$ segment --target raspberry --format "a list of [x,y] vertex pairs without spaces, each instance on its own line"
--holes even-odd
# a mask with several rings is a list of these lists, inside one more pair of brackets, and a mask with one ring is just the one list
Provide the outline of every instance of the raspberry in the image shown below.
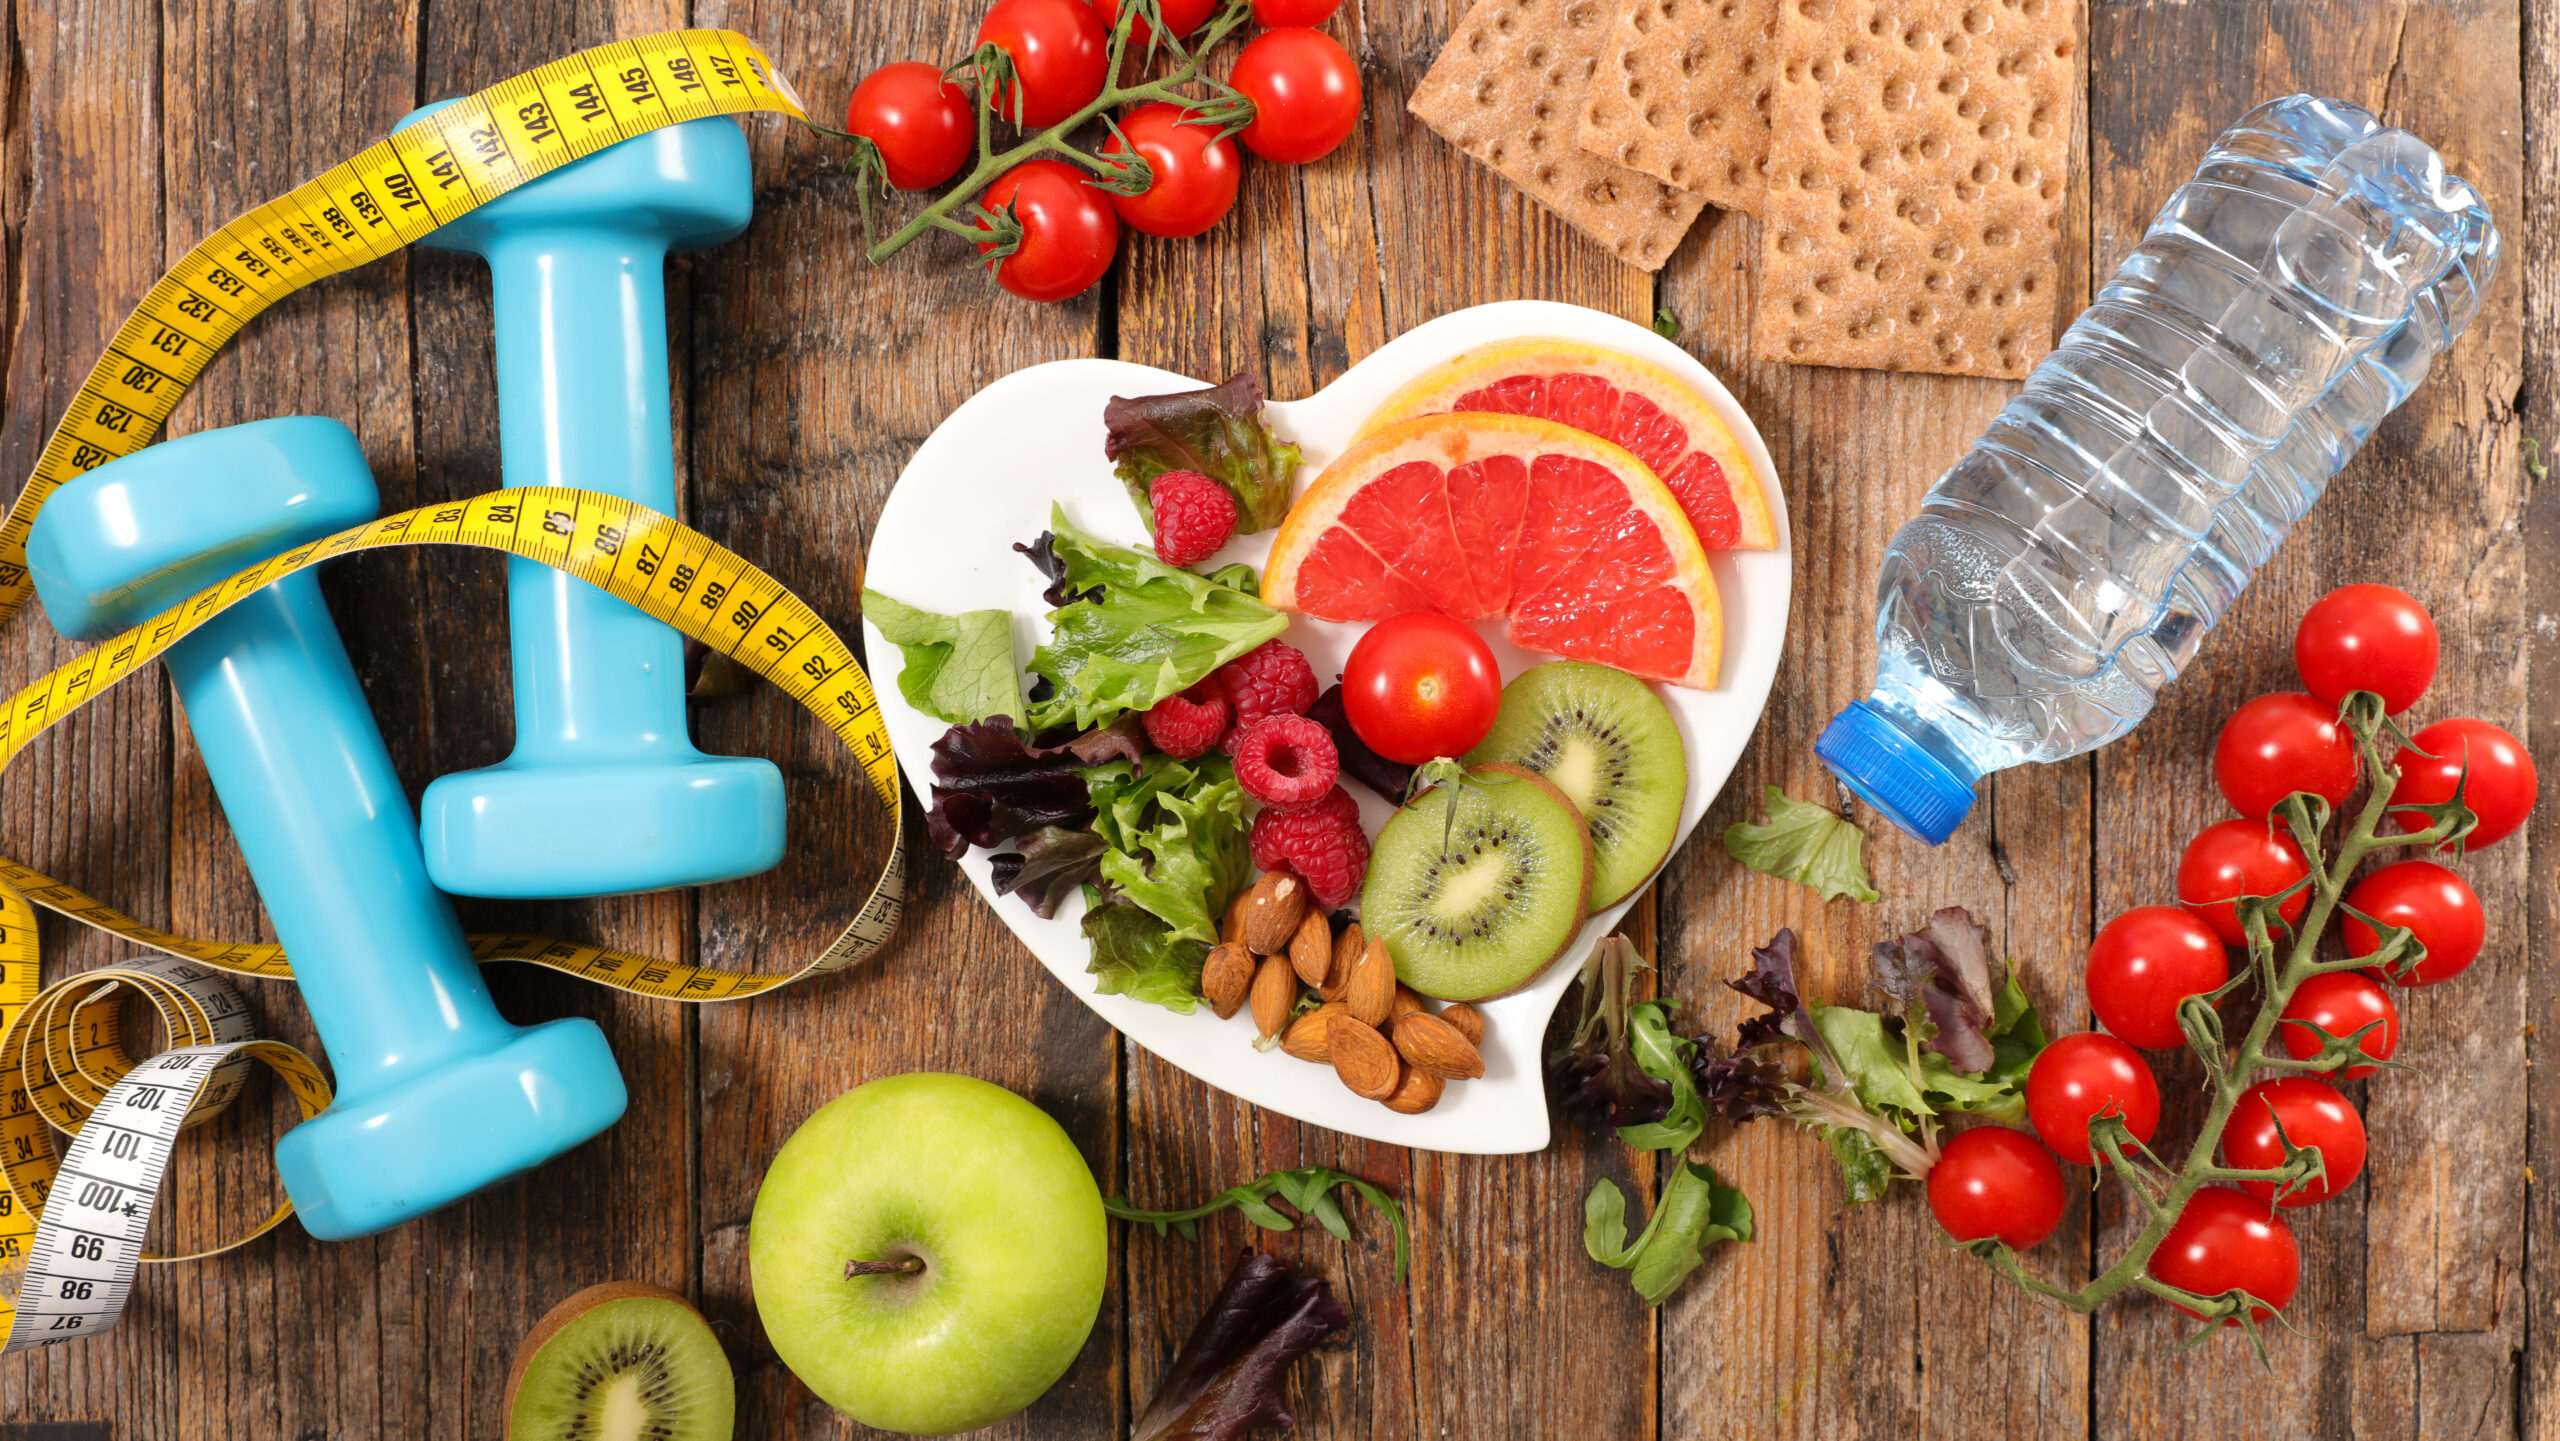
[[1150,485],[1149,498],[1156,525],[1155,550],[1166,565],[1188,569],[1212,555],[1232,538],[1240,514],[1233,494],[1216,480],[1194,471],[1170,471],[1158,476]]
[[1340,769],[1336,749],[1329,732],[1320,723],[1302,716],[1280,715],[1261,718],[1235,737],[1231,746],[1237,778],[1245,792],[1269,806],[1291,809],[1315,803],[1336,787]]
[[1168,756],[1188,760],[1208,753],[1227,732],[1232,706],[1215,674],[1189,688],[1161,700],[1144,714],[1141,722],[1150,740]]
[[1338,784],[1314,803],[1296,811],[1268,807],[1257,814],[1250,832],[1250,850],[1256,866],[1265,872],[1292,871],[1304,881],[1318,904],[1329,909],[1348,903],[1359,891],[1369,859],[1370,843],[1360,825],[1357,803]]
[[1225,665],[1217,672],[1233,705],[1235,730],[1230,732],[1223,747],[1232,755],[1238,735],[1254,722],[1275,715],[1306,715],[1320,692],[1312,667],[1299,650],[1275,639]]

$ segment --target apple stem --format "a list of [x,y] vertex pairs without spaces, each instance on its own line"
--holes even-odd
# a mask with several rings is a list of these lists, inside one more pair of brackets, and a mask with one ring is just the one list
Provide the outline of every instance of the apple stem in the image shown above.
[[922,1257],[910,1256],[898,1261],[886,1262],[851,1260],[846,1263],[844,1274],[846,1279],[869,1275],[916,1275],[924,1269]]

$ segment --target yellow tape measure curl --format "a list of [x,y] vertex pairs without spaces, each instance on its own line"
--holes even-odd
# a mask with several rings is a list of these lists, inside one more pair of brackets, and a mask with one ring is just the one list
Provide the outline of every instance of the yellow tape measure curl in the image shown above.
[[[291,971],[278,945],[207,942],[157,929],[21,863],[0,857],[0,1318],[18,1301],[8,1349],[64,1337],[36,1331],[91,1333],[113,1323],[132,1269],[108,1267],[94,1283],[63,1279],[64,1297],[14,1295],[30,1264],[64,1275],[119,1233],[139,1259],[150,1198],[177,1131],[227,1106],[250,1059],[278,1070],[309,1117],[327,1106],[330,1092],[316,1065],[289,1045],[250,1040],[237,998],[217,971],[285,980]],[[806,119],[797,97],[758,47],[733,31],[695,28],[600,46],[510,78],[425,117],[207,237],[152,285],[81,386],[0,528],[0,622],[17,612],[32,591],[25,548],[36,513],[60,485],[147,445],[223,346],[268,305],[311,282],[389,255],[482,204],[595,151],[655,129],[711,116],[759,111]],[[891,854],[861,909],[827,948],[789,972],[733,973],[535,934],[476,935],[470,944],[482,961],[527,961],[625,991],[683,1001],[729,1000],[858,963],[887,943],[902,914],[905,852],[894,759],[872,690],[851,649],[801,599],[743,558],[664,515],[616,498],[578,490],[516,489],[387,517],[285,553],[222,581],[25,686],[0,713],[0,769],[40,734],[231,605],[292,572],[363,550],[429,544],[491,548],[567,571],[732,657],[812,710],[852,751],[893,820]],[[43,991],[30,901],[173,958],[90,972]],[[171,1048],[139,1063],[125,1049],[116,1016],[136,992],[156,1008]],[[38,1218],[59,1185],[76,1181],[85,1229]],[[48,1128],[73,1134],[70,1153],[56,1160]],[[234,1246],[281,1221],[282,1207]]]

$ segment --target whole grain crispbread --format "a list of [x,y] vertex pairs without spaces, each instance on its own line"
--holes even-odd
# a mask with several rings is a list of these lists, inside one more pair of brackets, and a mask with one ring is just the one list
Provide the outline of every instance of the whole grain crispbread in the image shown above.
[[1619,13],[1583,108],[1577,139],[1584,149],[1672,184],[1701,191],[1711,204],[1759,214],[1765,193],[1771,83],[1771,32],[1778,0],[1619,0]]

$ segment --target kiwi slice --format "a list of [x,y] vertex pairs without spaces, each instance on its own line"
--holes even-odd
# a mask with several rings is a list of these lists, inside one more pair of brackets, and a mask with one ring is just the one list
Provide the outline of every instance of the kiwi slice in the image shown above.
[[679,1294],[644,1282],[611,1282],[582,1290],[548,1312],[521,1343],[507,1382],[505,1441],[730,1441],[734,1431],[734,1374],[718,1340],[700,1313]]
[[1669,710],[1645,681],[1610,666],[1557,660],[1528,669],[1505,686],[1494,727],[1464,759],[1470,765],[1510,763],[1542,774],[1564,793],[1587,820],[1597,857],[1591,908],[1604,909],[1638,890],[1664,862],[1676,838],[1688,780],[1685,749]]
[[1588,915],[1594,864],[1589,832],[1569,799],[1545,778],[1519,767],[1498,763],[1470,769],[1467,782],[1437,785],[1405,805],[1381,828],[1360,895],[1364,933],[1383,941],[1401,980],[1425,996],[1445,1000],[1478,1000],[1508,993],[1530,983],[1570,946]]

